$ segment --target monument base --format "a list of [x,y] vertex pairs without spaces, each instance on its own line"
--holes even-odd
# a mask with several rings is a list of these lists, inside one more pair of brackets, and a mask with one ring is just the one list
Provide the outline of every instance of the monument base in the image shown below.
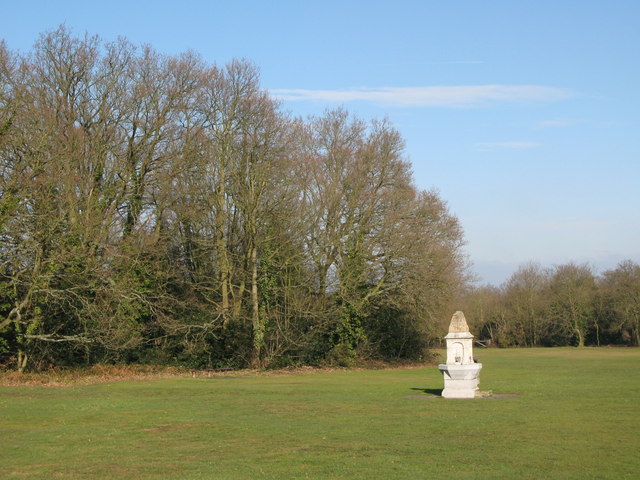
[[438,368],[443,373],[444,381],[444,388],[441,395],[445,398],[475,398],[479,383],[479,373],[482,368],[482,364],[478,363],[472,364],[460,365],[440,364]]

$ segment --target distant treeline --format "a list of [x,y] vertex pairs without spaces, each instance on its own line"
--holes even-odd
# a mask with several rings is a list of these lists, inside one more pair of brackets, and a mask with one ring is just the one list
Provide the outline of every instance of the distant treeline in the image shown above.
[[223,67],[206,64],[194,53],[165,57],[149,47],[135,47],[123,39],[109,44],[90,36],[76,38],[63,27],[42,35],[30,53],[19,56],[0,43],[0,364],[20,369],[105,362],[144,362],[207,367],[274,366],[298,363],[351,363],[358,358],[419,358],[428,342],[443,333],[435,328],[448,314],[447,304],[463,282],[462,231],[437,194],[415,189],[400,134],[385,121],[365,122],[340,109],[304,120],[288,116],[259,84],[258,70],[248,62],[235,60]]
[[501,288],[488,286],[470,289],[464,296],[465,311],[475,333],[479,338],[497,346],[530,346],[640,345],[640,266],[628,259],[615,268],[597,276],[588,265],[565,264],[548,269],[532,263],[520,267]]

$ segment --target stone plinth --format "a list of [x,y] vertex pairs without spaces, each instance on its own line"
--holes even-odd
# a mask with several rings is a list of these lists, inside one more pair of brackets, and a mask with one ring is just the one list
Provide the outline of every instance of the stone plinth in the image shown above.
[[438,368],[442,372],[444,379],[444,388],[441,395],[445,398],[474,398],[479,385],[479,373],[482,368],[482,364],[478,363],[468,365],[454,365],[440,364]]
[[447,348],[447,357],[446,364],[440,364],[438,369],[442,372],[444,379],[444,389],[441,395],[446,398],[474,398],[479,384],[479,373],[483,365],[475,362],[473,356],[473,336],[470,332],[463,313],[459,311],[452,316],[448,333],[445,337]]

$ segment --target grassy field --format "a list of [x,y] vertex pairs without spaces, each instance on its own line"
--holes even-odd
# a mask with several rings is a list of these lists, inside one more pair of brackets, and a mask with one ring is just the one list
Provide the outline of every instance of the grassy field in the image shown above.
[[640,478],[640,349],[571,349],[475,350],[482,362],[481,387],[497,393],[518,393],[515,397],[449,401],[435,395],[442,387],[442,376],[435,366],[413,369],[322,372],[296,375],[187,377],[63,387],[0,387],[0,478],[7,479],[405,479],[451,478],[460,479],[553,479]]

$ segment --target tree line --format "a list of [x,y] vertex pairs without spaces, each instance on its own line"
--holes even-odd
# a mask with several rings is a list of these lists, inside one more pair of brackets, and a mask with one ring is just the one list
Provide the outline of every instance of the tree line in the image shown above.
[[419,358],[427,344],[442,333],[436,330],[464,277],[461,227],[438,194],[415,188],[400,133],[384,120],[366,122],[339,108],[308,119],[292,117],[261,87],[257,68],[246,60],[234,60],[223,66],[209,65],[193,52],[168,57],[148,46],[136,47],[123,38],[110,43],[93,36],[76,37],[64,27],[42,35],[28,55],[17,54],[0,42],[0,364],[32,369],[99,362],[149,362],[213,368],[327,363],[350,364],[359,358]]
[[544,268],[535,263],[524,264],[500,287],[486,286],[470,288],[463,294],[462,300],[474,331],[479,338],[497,346],[509,346],[532,347],[537,346],[640,345],[640,265],[630,260],[622,261],[616,268],[596,275],[590,265],[570,263],[550,268]]

